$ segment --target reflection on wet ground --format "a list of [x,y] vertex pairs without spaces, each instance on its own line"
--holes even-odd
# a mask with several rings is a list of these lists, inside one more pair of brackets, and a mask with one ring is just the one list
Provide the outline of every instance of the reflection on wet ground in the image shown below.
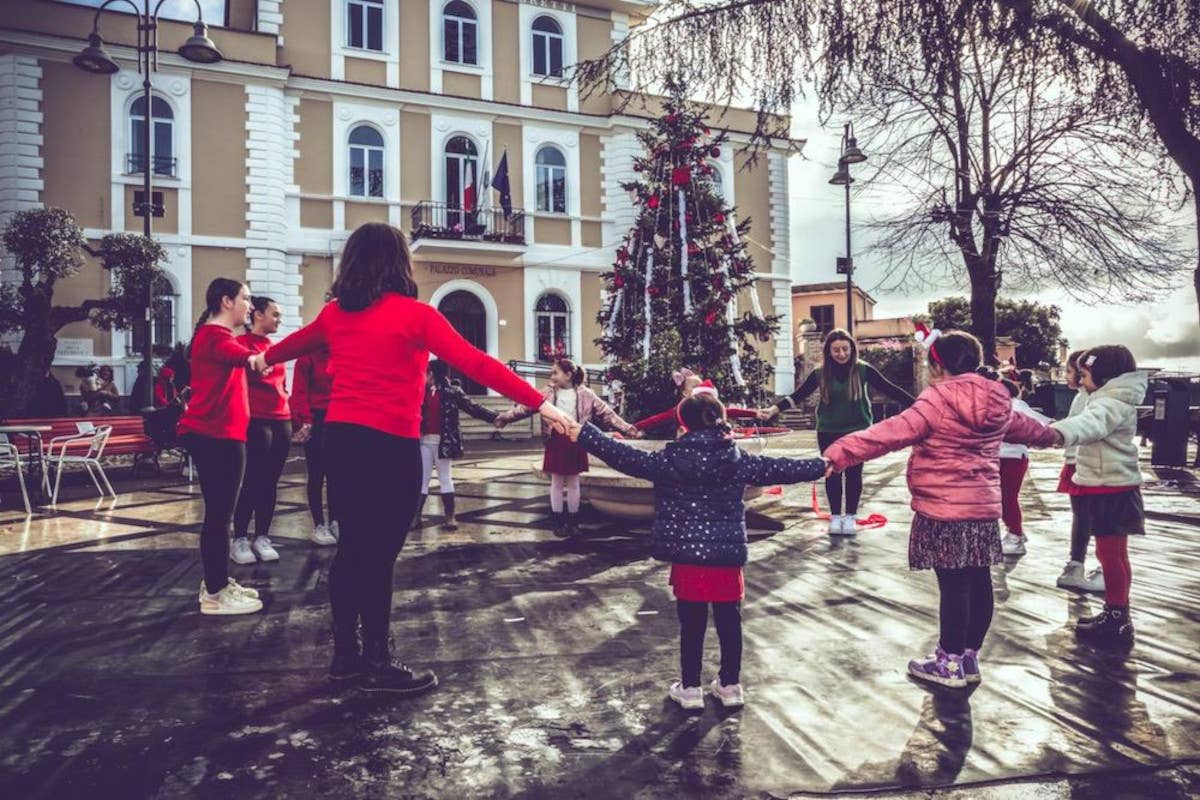
[[[809,487],[790,488],[774,513],[787,527],[753,534],[745,611],[747,708],[687,716],[663,700],[676,666],[676,620],[663,566],[646,559],[645,530],[587,515],[581,539],[563,542],[552,536],[542,487],[526,475],[527,455],[494,455],[458,469],[461,530],[448,533],[429,526],[411,536],[396,570],[394,632],[404,658],[437,669],[443,687],[418,701],[390,701],[327,688],[328,625],[325,578],[332,553],[309,546],[300,475],[286,476],[276,536],[283,559],[275,565],[234,568],[235,577],[263,592],[265,614],[244,618],[208,619],[196,614],[198,499],[187,484],[143,488],[112,501],[79,500],[29,521],[0,514],[0,783],[8,797],[719,797],[875,790],[903,790],[1008,781],[1014,793],[991,795],[974,788],[961,797],[1183,797],[1198,784],[1194,765],[1200,757],[1200,684],[1196,656],[1200,635],[1199,531],[1170,487],[1147,493],[1147,508],[1168,508],[1131,547],[1138,645],[1127,660],[1078,646],[1069,625],[1101,602],[1053,588],[1067,551],[1067,502],[1053,491],[1058,467],[1053,455],[1036,456],[1025,492],[1030,554],[996,569],[997,618],[983,654],[984,683],[969,694],[925,690],[904,677],[904,663],[934,645],[937,598],[931,575],[906,570],[908,510],[902,457],[868,466],[865,511],[890,517],[886,527],[832,543],[809,511]],[[774,454],[812,452],[809,435],[772,444]],[[707,652],[715,670],[715,634]]]

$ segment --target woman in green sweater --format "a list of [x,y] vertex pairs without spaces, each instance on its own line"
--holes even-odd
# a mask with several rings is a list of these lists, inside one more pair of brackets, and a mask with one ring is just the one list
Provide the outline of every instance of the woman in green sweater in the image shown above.
[[[846,434],[866,429],[874,423],[868,388],[873,388],[907,408],[915,399],[900,387],[890,382],[872,365],[858,360],[858,346],[853,337],[843,329],[833,329],[824,340],[822,365],[811,372],[803,383],[792,395],[758,411],[759,420],[768,421],[784,410],[795,407],[816,391],[820,391],[820,401],[817,408],[817,433],[819,447],[822,453],[834,442]],[[829,534],[855,536],[855,521],[862,490],[862,464],[831,476],[825,482],[830,511]],[[845,499],[845,512],[843,516],[843,494]]]

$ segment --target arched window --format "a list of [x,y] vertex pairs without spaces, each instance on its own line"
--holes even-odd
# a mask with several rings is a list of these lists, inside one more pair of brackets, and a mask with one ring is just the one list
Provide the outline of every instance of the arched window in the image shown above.
[[545,146],[537,151],[535,158],[536,176],[537,210],[562,213],[566,213],[566,196],[565,192],[566,176],[566,158],[558,148],[551,146]]
[[532,25],[533,74],[544,76],[563,77],[563,36],[561,27],[556,20],[551,17],[543,15],[535,19]]
[[445,161],[445,202],[449,210],[448,221],[451,226],[463,223],[462,214],[455,210],[460,209],[470,212],[478,208],[478,150],[475,144],[470,138],[461,135],[452,137],[446,144],[444,157]]
[[443,16],[443,59],[447,62],[474,65],[478,65],[477,34],[478,26],[476,14],[473,8],[462,0],[453,0],[444,7]]
[[347,0],[347,19],[346,42],[348,47],[365,49],[379,52],[383,51],[383,34],[384,4],[383,0]]
[[349,192],[350,196],[384,198],[384,140],[378,130],[366,125],[361,125],[354,128],[349,135]]
[[570,330],[570,311],[566,302],[560,295],[548,293],[542,295],[537,301],[535,307],[535,326],[538,360],[549,362],[561,357],[571,357]]
[[[151,138],[149,159],[155,175],[175,177],[176,173],[176,163],[173,144],[173,112],[169,104],[160,97],[154,96],[151,101],[150,139]],[[147,122],[145,96],[138,96],[131,105],[129,114],[130,126],[130,144],[128,162],[128,171],[132,174],[144,172],[148,160],[144,140]]]
[[723,200],[726,200],[723,178],[723,174],[720,168],[715,164],[710,164],[712,171],[709,177],[713,185],[713,189],[716,195]]
[[[487,315],[486,310],[480,298],[471,292],[459,289],[451,292],[438,302],[437,308],[451,324],[453,328],[471,344],[481,350],[487,350]],[[451,367],[450,376],[459,381],[467,394],[486,394],[486,388]]]
[[[155,277],[154,292],[156,298],[152,326],[152,343],[155,354],[164,354],[172,348],[177,340],[176,329],[176,310],[178,299],[174,286],[168,278],[161,275]],[[144,351],[144,330],[143,323],[137,322],[130,327],[131,336],[127,338],[127,353],[140,353]]]

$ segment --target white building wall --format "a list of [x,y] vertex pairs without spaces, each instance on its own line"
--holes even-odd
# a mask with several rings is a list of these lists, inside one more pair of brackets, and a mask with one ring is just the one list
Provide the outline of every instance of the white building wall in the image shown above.
[[[41,171],[43,164],[41,149],[43,138],[40,131],[43,117],[41,109],[42,91],[40,83],[42,70],[35,57],[6,54],[0,56],[0,232],[16,212],[41,205],[40,196],[43,186]],[[4,254],[0,263],[0,280],[7,281],[19,279],[10,256]]]
[[780,152],[771,152],[768,156],[768,173],[770,196],[770,220],[772,259],[771,263],[773,308],[772,313],[780,317],[780,328],[775,341],[775,393],[780,394],[789,394],[794,391],[795,379],[790,267],[790,220],[788,174],[788,156]]

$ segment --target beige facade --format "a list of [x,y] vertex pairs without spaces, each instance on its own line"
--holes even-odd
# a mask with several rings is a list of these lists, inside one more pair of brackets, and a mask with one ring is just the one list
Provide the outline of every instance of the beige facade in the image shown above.
[[[643,0],[591,0],[584,6],[538,0],[466,0],[475,14],[474,47],[451,52],[443,38],[444,0],[229,0],[222,24],[210,24],[210,35],[226,58],[215,66],[190,63],[173,52],[193,32],[187,21],[162,21],[153,113],[154,192],[162,194],[165,214],[153,220],[155,234],[166,247],[174,290],[174,339],[187,340],[211,278],[234,277],[281,302],[288,330],[312,319],[326,296],[341,246],[355,226],[375,220],[399,226],[411,235],[421,298],[436,305],[475,343],[504,360],[536,361],[546,325],[587,365],[599,366],[597,315],[605,300],[601,278],[634,214],[621,182],[632,179],[638,133],[658,111],[654,100],[624,106],[611,96],[583,94],[566,80],[535,74],[533,22],[548,16],[558,28],[563,66],[600,54],[654,6]],[[94,8],[56,0],[9,0],[0,28],[0,111],[25,138],[0,146],[18,168],[0,174],[0,217],[37,203],[70,209],[92,240],[114,230],[141,231],[132,198],[142,185],[140,145],[133,141],[142,90],[133,55],[134,21],[130,15],[105,10],[99,29],[121,71],[111,76],[86,75],[70,63],[91,30]],[[717,162],[727,198],[751,224],[748,245],[761,278],[756,293],[764,313],[791,316],[785,150],[781,146],[747,169],[731,147]],[[86,358],[125,366],[125,384],[132,382],[135,359],[126,334],[76,325],[62,335],[91,342],[93,356],[65,356],[63,369]],[[505,219],[495,192],[481,191],[484,210],[464,215],[462,174],[492,174],[506,157],[514,214]],[[537,209],[538,153],[552,147],[565,159],[566,210]],[[760,345],[779,370],[778,391],[791,387],[791,320],[778,340]],[[754,115],[736,111],[713,117],[736,145],[748,143]],[[82,296],[102,291],[107,277],[93,264],[62,290]],[[565,311],[551,322],[538,318],[538,302],[551,294]],[[363,3],[383,10],[378,28],[358,14]]]

